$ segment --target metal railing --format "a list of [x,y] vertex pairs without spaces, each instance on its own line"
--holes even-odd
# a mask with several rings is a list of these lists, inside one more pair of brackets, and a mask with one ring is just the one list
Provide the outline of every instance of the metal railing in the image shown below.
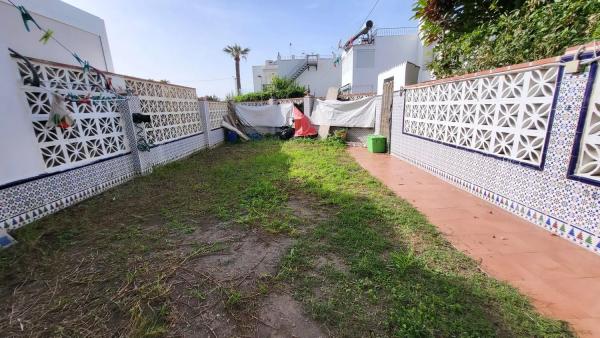
[[417,27],[395,27],[393,28],[378,28],[374,31],[373,36],[377,37],[388,36],[409,35],[412,34],[416,34],[418,31]]

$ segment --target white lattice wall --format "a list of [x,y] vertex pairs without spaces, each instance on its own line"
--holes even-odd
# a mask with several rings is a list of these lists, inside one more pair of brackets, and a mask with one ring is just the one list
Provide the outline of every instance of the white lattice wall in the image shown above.
[[204,130],[202,123],[202,119],[199,113],[199,105],[195,89],[160,83],[156,82],[127,78],[125,80],[127,89],[140,98],[141,112],[151,116],[151,122],[145,125],[146,134],[150,142],[157,145],[200,133]]
[[221,128],[221,123],[224,116],[228,114],[228,109],[227,102],[222,102],[210,101],[208,102],[209,112],[209,118],[210,130]]
[[557,67],[544,70],[534,70],[504,75],[494,75],[487,77],[453,82],[406,90],[406,105],[404,119],[404,132],[438,142],[461,147],[536,166],[542,166],[543,156],[557,75]]
[[576,153],[577,159],[573,174],[574,176],[600,183],[600,81],[596,75],[593,88],[587,108],[587,112],[585,118],[581,131],[580,141],[577,145],[578,149]]
[[[30,59],[41,81],[41,87],[26,85],[33,77],[31,72],[20,59],[9,58],[0,59],[0,66],[9,68],[2,84],[12,91],[9,108],[5,109],[5,122],[13,126],[8,134],[5,130],[0,136],[6,147],[0,148],[5,155],[19,153],[24,160],[3,161],[0,170],[0,231],[13,230],[33,221],[83,200],[130,179],[138,174],[150,172],[154,166],[180,159],[208,146],[208,139],[204,126],[208,124],[208,116],[201,113],[195,89],[134,79],[114,74],[105,74],[121,92],[126,87],[139,96],[129,95],[125,98],[105,90],[105,78],[94,72],[85,72],[79,67],[58,64],[41,60]],[[51,96],[54,92],[62,96],[72,95],[67,107],[73,114],[75,122],[72,127],[65,129],[45,126],[51,111]],[[156,144],[149,149],[142,150],[137,147],[139,138],[132,120],[131,113],[146,113],[152,116],[152,122],[142,134],[148,132],[153,135]],[[91,101],[80,99],[89,96]]]
[[[113,99],[114,95],[103,90],[104,86],[103,79],[95,73],[86,72],[76,69],[32,61],[40,79],[41,87],[36,87],[23,84],[22,89],[30,116],[33,130],[39,145],[39,151],[48,172],[63,170],[128,152],[129,148],[123,129],[124,123],[117,107],[117,101]],[[86,103],[70,102],[66,105],[75,118],[74,126],[66,129],[45,126],[50,114],[52,93],[56,93],[62,96],[66,96],[70,94],[80,96],[97,96],[107,98]],[[32,74],[22,60],[16,61],[21,80],[32,80]]]

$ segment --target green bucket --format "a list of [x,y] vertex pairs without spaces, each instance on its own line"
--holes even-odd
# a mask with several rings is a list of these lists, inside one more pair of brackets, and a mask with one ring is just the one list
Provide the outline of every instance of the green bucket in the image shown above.
[[369,152],[374,153],[385,153],[386,151],[387,141],[385,136],[379,135],[369,135],[367,138],[367,147]]

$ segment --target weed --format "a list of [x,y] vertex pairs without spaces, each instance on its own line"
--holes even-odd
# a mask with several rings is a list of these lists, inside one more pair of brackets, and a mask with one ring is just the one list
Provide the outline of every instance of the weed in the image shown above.
[[203,301],[206,299],[206,295],[202,290],[198,288],[195,288],[188,291],[191,296],[199,301]]
[[226,306],[230,308],[235,308],[239,306],[242,300],[242,295],[240,291],[232,289],[225,291],[228,296],[227,295]]

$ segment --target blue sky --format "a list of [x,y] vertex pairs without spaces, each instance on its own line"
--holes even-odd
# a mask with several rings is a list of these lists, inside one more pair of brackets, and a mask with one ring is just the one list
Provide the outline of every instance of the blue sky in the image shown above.
[[[263,64],[266,59],[275,59],[278,51],[283,55],[306,53],[330,54],[337,51],[338,40],[345,40],[359,29],[376,0],[329,0],[321,1],[253,0],[207,0],[197,1],[175,0],[64,0],[66,2],[102,18],[106,24],[113,61],[116,72],[143,78],[166,79],[174,83],[196,87],[199,95],[216,94],[222,98],[234,90],[234,61],[221,51],[224,46],[235,43],[252,49],[247,61],[242,61],[242,89],[247,92],[252,90],[251,66]],[[376,27],[417,26],[417,22],[411,20],[413,0],[380,0],[369,18],[375,22]]]

